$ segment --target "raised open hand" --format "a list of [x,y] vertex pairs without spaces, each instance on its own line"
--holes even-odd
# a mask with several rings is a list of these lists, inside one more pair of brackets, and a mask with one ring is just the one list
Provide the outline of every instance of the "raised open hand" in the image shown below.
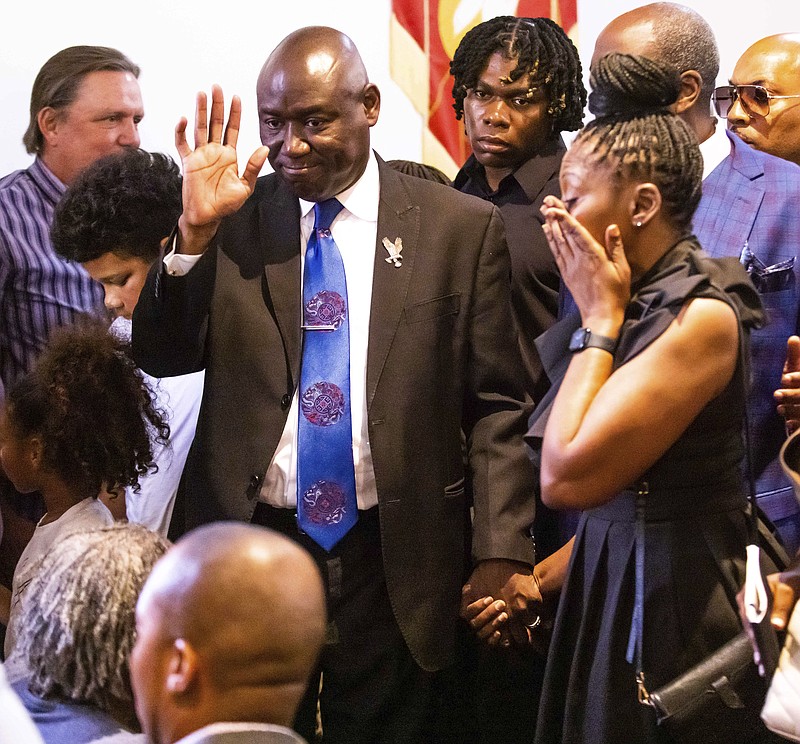
[[187,119],[182,117],[175,129],[175,144],[182,161],[183,179],[183,213],[180,219],[181,253],[201,253],[215,233],[222,218],[236,212],[252,193],[259,173],[267,158],[268,148],[261,146],[252,154],[241,177],[238,172],[237,145],[241,115],[241,102],[238,96],[232,98],[227,125],[224,119],[224,99],[221,86],[212,86],[210,117],[207,110],[207,95],[203,92],[198,93],[194,131],[195,149],[191,149],[186,138]]

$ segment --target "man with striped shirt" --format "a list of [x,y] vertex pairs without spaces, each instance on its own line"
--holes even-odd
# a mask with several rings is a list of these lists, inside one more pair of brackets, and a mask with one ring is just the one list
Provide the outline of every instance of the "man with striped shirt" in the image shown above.
[[55,327],[70,323],[83,313],[103,312],[103,291],[78,264],[66,262],[55,254],[49,238],[54,207],[67,187],[86,166],[103,156],[128,147],[139,147],[138,125],[144,114],[138,81],[139,67],[116,49],[94,46],[76,46],[63,49],[48,60],[38,73],[32,89],[30,122],[23,139],[27,151],[37,157],[31,166],[0,179],[0,380],[7,388],[29,369]]

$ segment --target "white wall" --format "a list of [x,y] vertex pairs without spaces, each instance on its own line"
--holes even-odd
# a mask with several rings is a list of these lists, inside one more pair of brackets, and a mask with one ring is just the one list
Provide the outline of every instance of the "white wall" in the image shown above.
[[[767,0],[746,4],[740,0],[674,0],[697,11],[707,20],[715,32],[721,58],[719,84],[726,83],[739,57],[754,41],[772,34],[800,30],[800,2],[796,0]],[[579,47],[584,65],[588,65],[597,35],[610,20],[622,13],[645,4],[642,0],[578,0]]]
[[340,3],[322,0],[242,2],[235,0],[138,0],[122,4],[107,0],[37,0],[34,4],[16,0],[5,7],[0,25],[0,104],[3,143],[0,147],[0,175],[30,163],[31,159],[20,142],[29,120],[30,90],[39,68],[56,51],[75,44],[96,44],[119,48],[143,69],[140,78],[146,116],[139,128],[144,149],[166,152],[176,158],[173,129],[181,115],[193,120],[196,91],[209,90],[212,83],[220,83],[227,97],[236,92],[242,98],[243,112],[240,145],[243,162],[259,144],[255,106],[255,84],[261,66],[271,50],[286,34],[301,26],[314,24],[335,26],[352,37],[361,52],[370,75],[382,88],[382,116],[374,138],[375,146],[389,157],[418,158],[421,124],[413,107],[389,77],[387,44],[390,7],[388,0],[346,0]]
[[[0,41],[0,105],[3,115],[0,174],[30,164],[20,140],[27,126],[30,89],[37,72],[46,59],[60,49],[75,44],[96,44],[117,47],[142,67],[141,86],[147,115],[141,125],[142,147],[176,155],[173,143],[173,127],[182,114],[192,120],[196,90],[209,90],[212,83],[221,83],[226,94],[238,93],[244,102],[240,150],[246,158],[259,143],[255,110],[255,79],[268,52],[291,30],[309,24],[331,25],[351,35],[360,50],[371,76],[383,92],[381,120],[374,131],[373,144],[384,157],[420,159],[420,121],[410,104],[392,81],[388,69],[388,40],[389,0],[311,0],[251,2],[194,0],[139,0],[123,5],[105,0],[39,0],[30,4],[17,0],[4,8]],[[684,0],[702,14],[716,30],[722,58],[721,79],[726,79],[741,52],[753,41],[771,33],[800,30],[800,3],[796,0],[770,0],[735,11],[733,3],[720,0]],[[579,45],[584,62],[589,60],[597,33],[611,18],[642,3],[635,0],[579,0]]]

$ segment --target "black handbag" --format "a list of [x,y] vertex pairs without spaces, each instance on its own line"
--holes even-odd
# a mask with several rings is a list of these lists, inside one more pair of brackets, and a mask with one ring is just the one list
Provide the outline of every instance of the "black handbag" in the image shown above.
[[768,732],[760,718],[760,712],[766,696],[768,684],[759,674],[753,660],[752,646],[746,634],[742,632],[700,663],[676,679],[649,694],[648,701],[655,711],[658,725],[666,730],[674,741],[683,743],[726,744],[779,740]]
[[[636,580],[632,638],[629,654],[635,658],[638,695],[640,703],[652,707],[656,715],[657,724],[678,744],[750,744],[785,741],[768,730],[759,716],[769,687],[768,680],[761,677],[753,659],[753,647],[744,630],[708,657],[675,679],[656,690],[647,692],[642,661],[642,643],[644,600],[644,507],[648,484],[642,483],[637,500],[635,564]],[[750,542],[757,545],[759,541],[768,544],[779,568],[785,568],[789,561],[784,550],[759,525],[759,512],[756,504],[754,475],[750,458],[750,438],[748,417],[745,405],[744,432],[749,488],[750,514]],[[748,367],[743,334],[740,324],[740,363],[745,396]],[[768,614],[760,632],[766,635],[773,633]],[[777,640],[774,636],[768,641],[778,650]]]

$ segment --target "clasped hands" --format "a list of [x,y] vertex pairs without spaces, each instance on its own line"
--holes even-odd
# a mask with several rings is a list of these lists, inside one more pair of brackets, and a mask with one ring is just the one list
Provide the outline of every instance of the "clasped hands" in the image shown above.
[[468,623],[479,639],[491,646],[509,646],[513,643],[524,645],[537,645],[536,623],[542,609],[542,597],[536,577],[530,566],[524,563],[503,559],[488,559],[478,563],[462,591],[461,615]]

